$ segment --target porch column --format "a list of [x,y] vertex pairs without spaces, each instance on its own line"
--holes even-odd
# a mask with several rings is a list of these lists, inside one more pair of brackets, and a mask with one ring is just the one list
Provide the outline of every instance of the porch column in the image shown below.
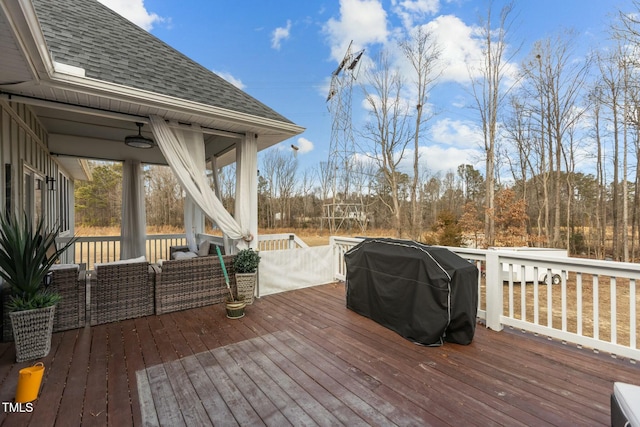
[[243,231],[247,230],[252,234],[253,240],[248,243],[249,247],[257,250],[258,244],[258,203],[257,180],[257,135],[252,133],[247,133],[243,139],[236,143],[236,187],[235,210],[235,218]]

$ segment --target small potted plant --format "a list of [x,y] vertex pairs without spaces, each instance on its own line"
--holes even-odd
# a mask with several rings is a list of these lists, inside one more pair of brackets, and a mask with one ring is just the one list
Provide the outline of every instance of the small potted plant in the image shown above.
[[244,317],[244,311],[246,304],[243,297],[238,296],[238,297],[235,296],[231,287],[228,273],[219,247],[216,245],[216,250],[221,266],[227,290],[228,290],[229,294],[226,299],[226,313],[228,318],[233,319],[238,319]]
[[238,297],[243,299],[248,304],[252,304],[253,302],[257,277],[257,271],[260,260],[259,253],[250,248],[248,249],[244,249],[239,251],[234,258],[233,264],[235,273],[237,287]]
[[64,251],[76,241],[72,239],[60,248],[56,248],[55,241],[60,228],[49,230],[45,225],[44,219],[40,219],[35,226],[25,214],[21,221],[14,216],[8,217],[3,216],[0,220],[0,276],[9,287],[9,298],[5,308],[9,311],[16,349],[16,358],[17,362],[35,359],[46,356],[50,350],[55,307],[60,299],[60,295],[47,289],[46,278],[50,268]]

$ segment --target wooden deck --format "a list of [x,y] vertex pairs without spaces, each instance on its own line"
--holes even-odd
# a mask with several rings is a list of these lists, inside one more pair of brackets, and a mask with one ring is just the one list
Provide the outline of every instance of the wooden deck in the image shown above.
[[[233,425],[454,425],[477,426],[609,425],[609,398],[614,380],[640,384],[640,367],[628,362],[515,331],[492,332],[479,325],[471,346],[449,344],[434,348],[415,345],[391,331],[345,308],[343,284],[331,284],[261,298],[247,309],[247,315],[239,320],[227,320],[221,305],[97,326],[55,334],[51,353],[44,361],[46,370],[40,397],[33,405],[33,412],[11,413],[0,411],[0,426],[91,426],[164,425],[168,426]],[[0,343],[0,402],[12,402],[19,369],[29,364],[15,364],[13,343]]]

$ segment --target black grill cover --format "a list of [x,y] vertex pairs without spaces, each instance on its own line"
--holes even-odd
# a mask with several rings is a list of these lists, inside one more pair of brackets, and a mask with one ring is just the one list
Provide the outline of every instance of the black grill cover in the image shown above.
[[478,299],[477,288],[478,270],[475,265],[444,248],[429,246],[413,241],[386,239],[367,239],[344,254],[347,269],[346,282],[346,299],[348,308],[397,332],[402,336],[417,343],[433,346],[438,346],[446,342],[465,344],[471,343],[475,330]]

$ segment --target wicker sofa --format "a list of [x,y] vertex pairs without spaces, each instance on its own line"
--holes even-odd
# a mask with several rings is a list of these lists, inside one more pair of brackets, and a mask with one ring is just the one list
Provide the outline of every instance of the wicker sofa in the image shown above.
[[96,264],[95,271],[90,273],[90,325],[95,325],[154,314],[154,271],[147,261],[135,260],[129,260],[129,262],[118,262],[102,264]]
[[[212,255],[190,258],[164,261],[161,265],[153,265],[155,276],[155,314],[161,314],[224,302],[228,293],[219,257]],[[235,293],[235,281],[232,264],[233,256],[223,256],[232,289]]]
[[[84,272],[79,271],[79,266],[74,264],[55,264],[51,270],[51,281],[50,288],[61,295],[61,300],[57,305],[55,311],[53,332],[55,332],[84,327],[86,320],[85,316],[86,312],[86,284]],[[2,331],[2,339],[10,342],[13,338],[9,315],[5,307],[9,297],[9,289],[5,286],[2,293],[2,310],[3,314]]]

